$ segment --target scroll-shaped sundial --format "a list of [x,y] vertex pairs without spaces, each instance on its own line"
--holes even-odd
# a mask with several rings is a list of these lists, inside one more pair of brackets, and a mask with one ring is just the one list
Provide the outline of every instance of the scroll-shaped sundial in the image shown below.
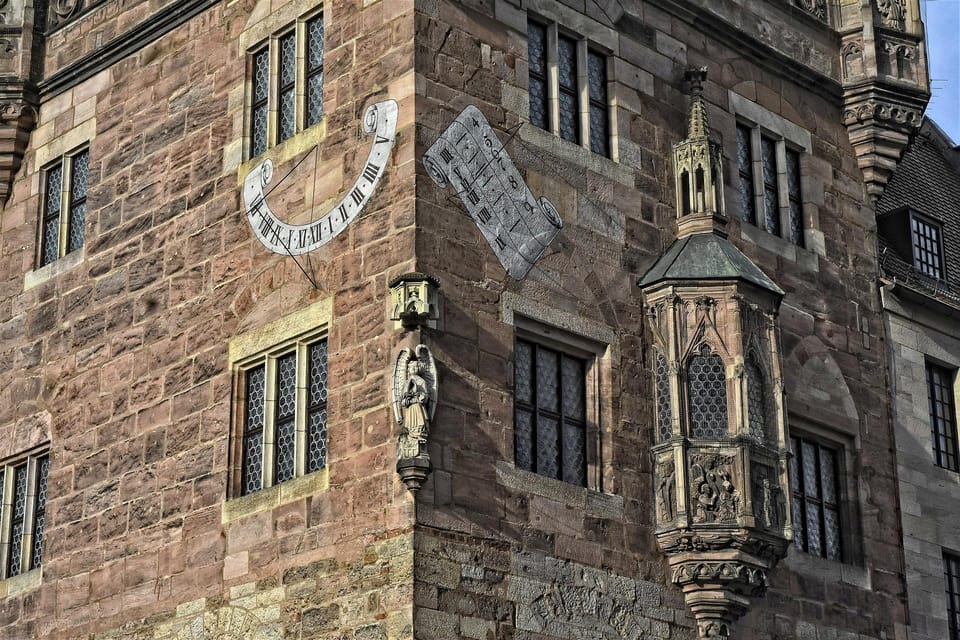
[[563,222],[555,207],[544,197],[536,199],[529,189],[488,122],[478,108],[471,105],[464,109],[426,152],[423,161],[433,180],[443,188],[451,184],[510,277],[523,279],[559,232]]
[[272,182],[274,169],[272,161],[266,158],[245,177],[243,195],[249,222],[259,240],[268,248],[276,253],[293,256],[305,254],[318,248],[331,240],[339,234],[356,218],[366,205],[381,180],[395,140],[398,112],[396,100],[388,99],[368,106],[363,118],[363,129],[366,134],[375,134],[364,168],[344,197],[334,207],[318,216],[314,215],[308,224],[290,224],[279,219],[269,207],[264,189]]

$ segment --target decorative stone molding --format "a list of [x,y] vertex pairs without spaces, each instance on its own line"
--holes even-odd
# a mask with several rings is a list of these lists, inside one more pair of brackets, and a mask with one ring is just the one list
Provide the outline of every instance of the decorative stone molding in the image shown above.
[[794,0],[794,4],[823,22],[827,22],[828,18],[826,0]]
[[24,93],[6,90],[0,82],[0,204],[5,203],[11,194],[14,179],[21,166],[24,154],[28,145],[30,134],[37,121],[37,104]]

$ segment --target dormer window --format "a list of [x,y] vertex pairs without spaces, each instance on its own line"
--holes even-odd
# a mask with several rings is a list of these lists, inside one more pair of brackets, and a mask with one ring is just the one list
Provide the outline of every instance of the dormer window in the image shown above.
[[925,275],[938,279],[943,279],[942,245],[940,225],[924,217],[912,212],[910,218],[913,264],[915,269]]

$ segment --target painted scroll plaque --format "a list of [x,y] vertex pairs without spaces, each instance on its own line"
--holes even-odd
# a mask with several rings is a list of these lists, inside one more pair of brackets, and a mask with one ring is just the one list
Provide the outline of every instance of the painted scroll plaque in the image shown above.
[[532,194],[490,125],[479,109],[472,105],[465,108],[424,154],[423,161],[432,179],[441,187],[452,186],[509,276],[519,280],[524,278],[563,227],[561,217],[551,202],[544,197],[537,198]]
[[315,216],[312,222],[299,225],[286,223],[278,218],[270,209],[264,189],[272,182],[274,167],[272,161],[268,158],[251,170],[244,180],[243,197],[249,222],[258,239],[273,252],[285,255],[302,255],[324,245],[343,231],[362,211],[377,187],[384,173],[395,139],[398,114],[398,106],[395,100],[389,99],[368,106],[363,118],[364,133],[374,135],[364,168],[344,197],[332,208]]

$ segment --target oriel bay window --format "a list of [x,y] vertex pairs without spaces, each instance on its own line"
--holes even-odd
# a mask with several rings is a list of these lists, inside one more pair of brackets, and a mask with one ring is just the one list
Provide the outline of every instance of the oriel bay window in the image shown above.
[[322,337],[310,337],[290,342],[248,359],[240,365],[238,385],[240,396],[242,426],[237,445],[239,480],[235,485],[235,493],[246,495],[322,469],[326,466],[327,443],[327,340]]
[[249,56],[250,81],[249,100],[249,116],[250,156],[259,155],[271,146],[284,142],[295,134],[320,122],[323,115],[323,45],[324,31],[322,15],[315,15],[297,22],[254,49]]

